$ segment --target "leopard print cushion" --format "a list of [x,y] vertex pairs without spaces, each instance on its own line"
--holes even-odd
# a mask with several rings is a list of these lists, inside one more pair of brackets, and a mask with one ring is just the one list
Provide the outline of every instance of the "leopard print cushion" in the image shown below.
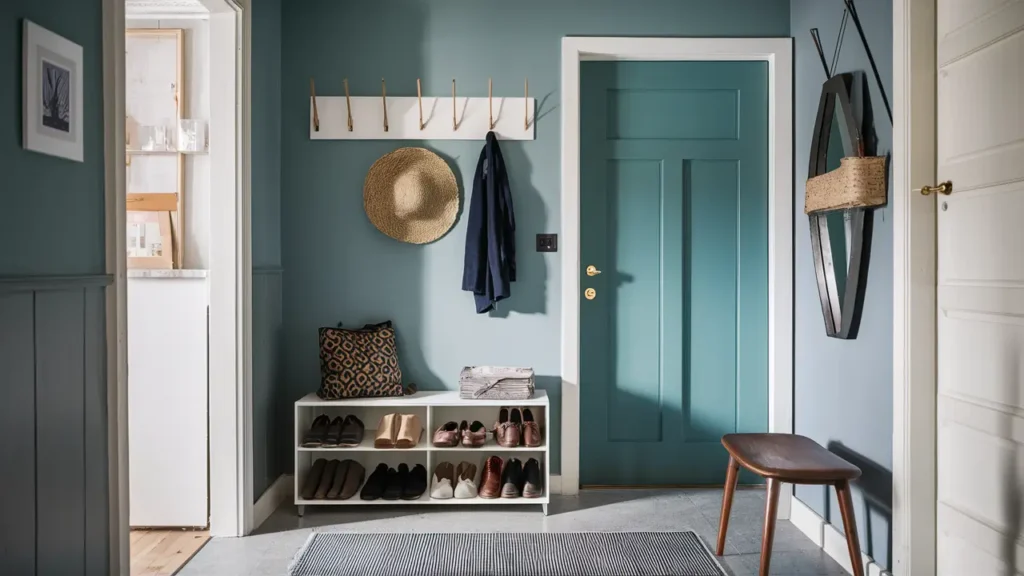
[[381,325],[360,330],[350,330],[338,328],[320,328],[319,333],[321,373],[321,385],[317,395],[322,399],[329,400],[348,398],[398,396],[403,396],[402,375],[398,362],[395,331],[389,322]]

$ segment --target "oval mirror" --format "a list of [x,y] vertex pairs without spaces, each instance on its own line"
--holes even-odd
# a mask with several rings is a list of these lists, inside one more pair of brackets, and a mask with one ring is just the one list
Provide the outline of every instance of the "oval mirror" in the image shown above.
[[[812,252],[818,289],[827,336],[851,340],[855,337],[863,294],[862,272],[870,234],[870,214],[866,208],[850,208],[808,214]],[[812,138],[808,179],[839,168],[841,158],[857,155],[861,135],[855,117],[850,97],[853,77],[850,73],[832,76],[823,86]]]

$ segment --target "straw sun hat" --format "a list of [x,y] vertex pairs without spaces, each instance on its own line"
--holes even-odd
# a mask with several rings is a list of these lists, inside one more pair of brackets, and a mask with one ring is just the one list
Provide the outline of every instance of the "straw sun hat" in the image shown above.
[[439,239],[454,225],[459,207],[459,192],[455,176],[445,161],[435,153],[423,148],[400,148],[378,159],[369,170],[364,185],[364,209],[371,223],[384,234],[399,241],[416,244],[428,243]]

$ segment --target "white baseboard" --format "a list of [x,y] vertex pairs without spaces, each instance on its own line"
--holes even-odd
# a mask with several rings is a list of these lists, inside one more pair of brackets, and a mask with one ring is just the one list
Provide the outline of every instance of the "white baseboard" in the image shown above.
[[253,509],[253,525],[254,529],[258,528],[283,503],[292,501],[294,492],[294,479],[292,475],[282,474],[275,481],[262,495],[256,502]]
[[560,475],[551,475],[549,479],[549,494],[562,494],[562,479]]
[[805,504],[794,496],[792,499],[790,521],[818,547],[823,547],[823,530],[824,524],[823,519],[819,516]]
[[[846,538],[836,527],[826,521],[795,496],[792,500],[792,512],[790,521],[813,542],[820,547],[847,572],[852,574],[852,568]],[[862,553],[862,559],[866,576],[891,576],[890,572],[886,571],[869,556]]]

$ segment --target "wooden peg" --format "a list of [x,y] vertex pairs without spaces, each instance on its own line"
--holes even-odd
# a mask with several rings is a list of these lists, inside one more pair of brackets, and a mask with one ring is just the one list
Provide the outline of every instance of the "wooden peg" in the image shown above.
[[489,130],[493,130],[494,126],[493,116],[492,95],[492,80],[493,79],[489,78],[488,83],[488,95],[489,117]]
[[382,89],[383,117],[383,121],[384,131],[388,132],[389,128],[388,123],[387,109],[386,100],[386,86],[384,78],[382,78]]
[[452,91],[453,113],[453,131],[457,131],[458,127],[457,118],[456,90],[456,81],[453,77],[452,86]]
[[317,107],[315,89],[315,83],[313,78],[311,76],[310,81],[310,89],[313,108],[313,115],[314,131],[320,131],[320,126]]
[[524,129],[527,130],[529,129],[529,117],[528,94],[528,77],[524,81]]
[[421,81],[418,77],[417,82],[417,95],[419,114],[419,127],[422,132],[424,128],[423,114],[422,105]]
[[348,82],[347,77],[344,81],[344,87],[346,100],[347,112],[347,127],[349,132],[353,132],[353,121],[351,111],[351,104],[350,99]]

